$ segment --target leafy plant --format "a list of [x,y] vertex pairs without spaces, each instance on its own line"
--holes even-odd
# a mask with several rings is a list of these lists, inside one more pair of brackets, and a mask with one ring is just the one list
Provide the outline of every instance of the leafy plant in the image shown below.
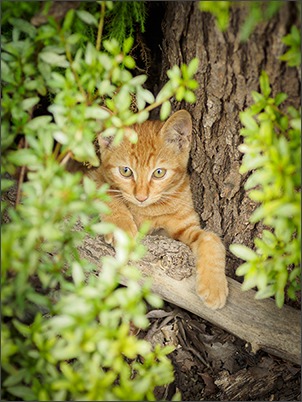
[[207,1],[201,0],[199,3],[199,7],[201,11],[208,12],[209,12],[216,18],[216,22],[218,27],[221,31],[226,31],[228,27],[229,23],[229,15],[230,13],[231,1]]
[[257,25],[262,22],[268,20],[279,11],[283,4],[282,2],[272,0],[264,1],[237,2],[227,1],[207,1],[201,0],[199,3],[199,7],[201,11],[210,12],[215,17],[218,28],[222,31],[226,31],[229,25],[230,11],[230,7],[244,7],[248,11],[245,19],[240,29],[240,38],[243,42],[247,41]]
[[[77,174],[68,173],[64,167],[71,158],[96,167],[99,163],[93,143],[98,133],[114,137],[114,141],[119,142],[125,133],[135,142],[136,136],[130,127],[133,123],[146,121],[152,108],[161,107],[161,119],[167,118],[170,111],[170,97],[175,96],[180,100],[194,101],[194,90],[198,85],[193,78],[199,63],[194,58],[189,65],[175,66],[169,73],[169,80],[156,97],[142,86],[148,78],[144,75],[133,76],[131,72],[136,63],[130,55],[133,39],[127,38],[121,46],[116,39],[102,41],[106,8],[111,2],[99,2],[99,18],[85,10],[69,10],[60,23],[52,18],[45,24],[35,27],[12,12],[2,39],[2,89],[2,188],[4,192],[14,185],[13,176],[17,177],[17,194],[15,207],[6,202],[1,206],[6,221],[2,226],[2,359],[3,373],[2,399],[49,400],[153,400],[155,386],[170,383],[173,378],[172,366],[167,356],[171,349],[151,348],[149,344],[136,338],[131,334],[130,325],[147,328],[145,301],[154,306],[160,306],[160,300],[151,293],[149,281],[138,286],[140,275],[133,265],[145,252],[139,241],[144,233],[143,227],[137,239],[129,239],[125,233],[99,220],[100,214],[108,213],[106,187],[97,188],[94,182]],[[117,241],[115,257],[102,259],[102,271],[96,275],[97,266],[80,257],[78,249],[87,233],[92,237],[112,232],[116,235]],[[95,30],[96,44],[92,43],[86,34],[77,30],[77,20],[84,22]],[[127,279],[128,286],[124,289],[118,286],[121,276]],[[138,112],[134,113],[130,107],[135,96]],[[83,230],[74,230],[76,223],[81,223]],[[105,110],[101,105],[106,105],[112,113]],[[42,104],[48,102],[47,111]]]
[[291,32],[287,35],[282,38],[282,42],[290,48],[280,57],[280,60],[284,61],[288,62],[287,63],[290,67],[299,66],[301,65],[301,35],[298,29],[294,24],[291,28]]
[[112,2],[113,5],[111,10],[108,13],[108,25],[106,31],[108,34],[109,38],[115,38],[119,43],[123,43],[127,37],[133,37],[134,35],[136,25],[138,26],[141,32],[145,32],[145,25],[147,12],[146,7],[146,1],[125,1],[127,2],[120,1],[117,2]]
[[292,107],[288,107],[286,112],[280,109],[280,105],[288,96],[283,93],[277,94],[274,98],[270,97],[271,91],[267,74],[263,71],[260,78],[260,85],[261,93],[251,92],[255,103],[249,108],[240,114],[240,119],[245,128],[240,131],[244,138],[244,143],[239,147],[244,156],[240,170],[242,174],[252,172],[246,181],[245,188],[249,193],[249,197],[260,204],[250,218],[253,223],[262,221],[267,228],[262,234],[262,238],[255,238],[255,252],[243,245],[235,244],[230,246],[231,251],[246,262],[237,269],[237,275],[244,276],[243,290],[247,290],[256,286],[258,290],[256,294],[257,299],[275,296],[277,306],[282,308],[286,285],[288,297],[295,300],[296,292],[300,290],[300,276],[301,212],[300,208],[301,202],[301,116],[300,112]]

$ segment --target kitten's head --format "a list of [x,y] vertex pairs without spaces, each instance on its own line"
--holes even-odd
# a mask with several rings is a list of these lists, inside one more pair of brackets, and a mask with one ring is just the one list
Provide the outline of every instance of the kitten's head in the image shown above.
[[124,199],[140,207],[145,207],[166,199],[177,192],[177,188],[183,183],[187,173],[187,166],[191,142],[192,128],[191,114],[184,110],[180,110],[172,115],[165,123],[158,121],[148,121],[132,126],[138,135],[138,141],[135,145],[126,138],[116,147],[101,137],[99,139],[103,172],[110,185],[118,190]]

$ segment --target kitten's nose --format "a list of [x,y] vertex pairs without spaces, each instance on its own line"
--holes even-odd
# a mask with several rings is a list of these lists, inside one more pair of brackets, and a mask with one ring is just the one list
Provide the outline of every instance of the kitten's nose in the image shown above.
[[144,194],[136,194],[135,197],[139,202],[143,202],[147,200],[148,196]]

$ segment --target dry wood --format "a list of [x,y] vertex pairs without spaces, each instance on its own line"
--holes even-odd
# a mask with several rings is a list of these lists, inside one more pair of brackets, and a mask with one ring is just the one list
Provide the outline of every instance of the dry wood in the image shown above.
[[[228,277],[230,292],[227,304],[222,310],[212,311],[205,306],[195,292],[194,265],[194,259],[190,250],[186,245],[168,238],[159,236],[147,236],[144,242],[149,250],[143,260],[137,264],[144,277],[151,277],[153,281],[153,291],[159,295],[165,300],[191,312],[235,335],[251,344],[253,353],[260,349],[300,365],[301,343],[300,312],[288,306],[278,309],[273,300],[269,299],[259,301],[254,299],[255,291],[242,292],[240,283]],[[94,239],[87,237],[84,243],[79,249],[81,255],[94,263],[101,269],[101,256],[114,254],[113,249],[105,243],[101,237]]]
[[[252,367],[248,369],[244,368],[235,374],[230,374],[228,371],[224,370],[220,372],[215,382],[221,391],[224,400],[233,401],[257,400],[257,396],[261,394],[263,395],[274,392],[283,370],[282,366],[278,366],[274,360],[266,357],[257,367]],[[290,380],[290,375],[288,379],[285,373],[285,380]]]

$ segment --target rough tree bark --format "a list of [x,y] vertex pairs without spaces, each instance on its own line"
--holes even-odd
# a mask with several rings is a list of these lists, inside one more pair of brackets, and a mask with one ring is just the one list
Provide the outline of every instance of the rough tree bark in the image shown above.
[[[197,100],[194,105],[174,103],[173,110],[185,108],[192,114],[194,129],[193,144],[191,154],[191,183],[196,209],[200,217],[201,225],[221,236],[227,248],[232,243],[240,243],[251,247],[255,236],[261,231],[261,225],[249,224],[249,218],[256,206],[249,198],[243,187],[247,177],[238,173],[242,157],[237,147],[241,143],[239,113],[253,102],[250,95],[252,90],[259,90],[259,76],[262,70],[267,70],[273,90],[273,96],[280,91],[288,93],[290,104],[298,106],[300,102],[299,88],[300,88],[298,69],[288,67],[277,59],[286,50],[281,39],[298,16],[295,5],[291,2],[285,3],[278,15],[269,21],[259,25],[246,44],[240,43],[239,36],[239,28],[243,22],[247,11],[246,7],[232,6],[230,25],[226,33],[221,33],[215,24],[214,18],[209,13],[202,13],[198,8],[198,2],[185,1],[179,2],[166,2],[166,12],[162,23],[163,35],[162,51],[163,62],[161,85],[166,82],[166,71],[176,64],[187,63],[194,57],[199,57],[200,65],[195,78],[200,83],[197,93]],[[227,272],[232,277],[239,261],[228,252]]]

